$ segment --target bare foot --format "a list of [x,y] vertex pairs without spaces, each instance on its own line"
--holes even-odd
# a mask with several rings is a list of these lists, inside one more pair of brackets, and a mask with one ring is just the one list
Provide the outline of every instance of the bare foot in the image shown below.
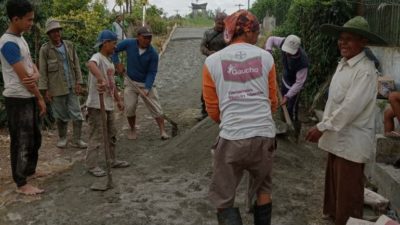
[[137,138],[137,136],[136,129],[134,130],[129,130],[127,136],[128,139],[131,140],[136,140]]
[[43,193],[45,191],[42,189],[40,189],[36,187],[29,184],[25,184],[27,185],[22,186],[18,188],[17,188],[16,192],[24,195],[29,195],[31,196]]
[[392,138],[400,138],[400,132],[398,131],[391,131],[389,132],[385,132],[384,136]]
[[161,134],[161,138],[162,140],[166,140],[170,138],[170,136],[164,131],[162,131]]

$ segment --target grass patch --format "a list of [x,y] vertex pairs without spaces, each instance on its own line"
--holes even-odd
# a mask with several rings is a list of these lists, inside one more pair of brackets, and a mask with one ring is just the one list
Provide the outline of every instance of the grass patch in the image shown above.
[[210,18],[202,17],[199,17],[195,18],[184,18],[182,22],[182,26],[193,27],[213,27],[214,23],[214,20]]

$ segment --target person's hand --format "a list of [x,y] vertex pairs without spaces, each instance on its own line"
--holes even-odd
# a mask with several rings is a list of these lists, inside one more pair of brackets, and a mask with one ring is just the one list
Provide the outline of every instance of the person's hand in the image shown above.
[[80,95],[82,92],[82,86],[81,85],[77,83],[75,86],[75,91],[76,95]]
[[25,86],[29,89],[31,89],[36,87],[36,82],[38,78],[39,77],[36,77],[33,75],[28,77],[23,78],[22,83]]
[[281,101],[280,106],[285,105],[286,105],[288,100],[286,96],[283,96]]
[[99,93],[103,93],[106,92],[106,81],[104,80],[98,80],[97,85],[97,90]]
[[150,90],[143,88],[142,90],[144,95],[147,96],[149,95]]
[[317,143],[320,138],[321,137],[323,133],[322,132],[318,130],[316,126],[313,127],[309,129],[309,132],[308,130],[305,140],[306,138],[306,141]]
[[41,98],[38,98],[39,114],[39,116],[44,116],[46,112],[46,104],[43,98],[44,97],[40,97]]
[[50,102],[52,101],[52,97],[49,92],[48,90],[45,91],[45,95],[44,98],[45,96],[45,101]]
[[37,72],[35,72],[31,74],[31,76],[34,80],[35,78],[35,81],[39,80],[40,76],[41,75]]
[[116,65],[116,72],[119,74],[123,74],[125,71],[124,65],[121,63],[120,63]]
[[117,103],[117,106],[120,111],[123,111],[124,109],[124,104],[121,98]]

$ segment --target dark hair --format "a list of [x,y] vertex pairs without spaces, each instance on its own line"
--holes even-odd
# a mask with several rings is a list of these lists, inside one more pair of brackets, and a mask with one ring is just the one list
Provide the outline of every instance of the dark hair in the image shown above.
[[7,14],[10,20],[14,17],[16,16],[20,18],[24,17],[26,14],[31,12],[34,11],[33,5],[28,1],[26,0],[8,0],[6,4],[6,8]]

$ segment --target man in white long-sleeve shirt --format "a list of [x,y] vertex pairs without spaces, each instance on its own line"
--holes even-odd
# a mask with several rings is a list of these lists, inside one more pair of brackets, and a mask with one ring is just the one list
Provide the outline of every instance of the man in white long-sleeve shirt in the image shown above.
[[374,115],[377,90],[377,72],[374,62],[367,57],[364,50],[366,44],[385,44],[386,42],[378,36],[369,32],[369,25],[365,19],[359,16],[348,21],[343,27],[327,24],[321,26],[321,31],[338,37],[338,47],[342,57],[330,84],[328,100],[326,104],[322,121],[308,131],[306,140],[319,143],[318,147],[328,152],[327,167],[325,181],[325,192],[323,213],[334,221],[336,225],[345,225],[349,217],[362,218],[364,190],[364,177],[363,172],[365,163],[369,161],[373,151],[374,129]]
[[290,35],[286,38],[282,37],[272,36],[268,38],[265,47],[266,50],[272,53],[273,47],[278,48],[282,50],[282,62],[284,71],[282,71],[282,85],[280,89],[282,96],[281,105],[287,104],[288,111],[290,116],[293,121],[298,121],[298,107],[300,92],[304,85],[308,72],[308,66],[309,66],[307,54],[305,52],[300,46],[301,42],[300,38],[294,35]]

